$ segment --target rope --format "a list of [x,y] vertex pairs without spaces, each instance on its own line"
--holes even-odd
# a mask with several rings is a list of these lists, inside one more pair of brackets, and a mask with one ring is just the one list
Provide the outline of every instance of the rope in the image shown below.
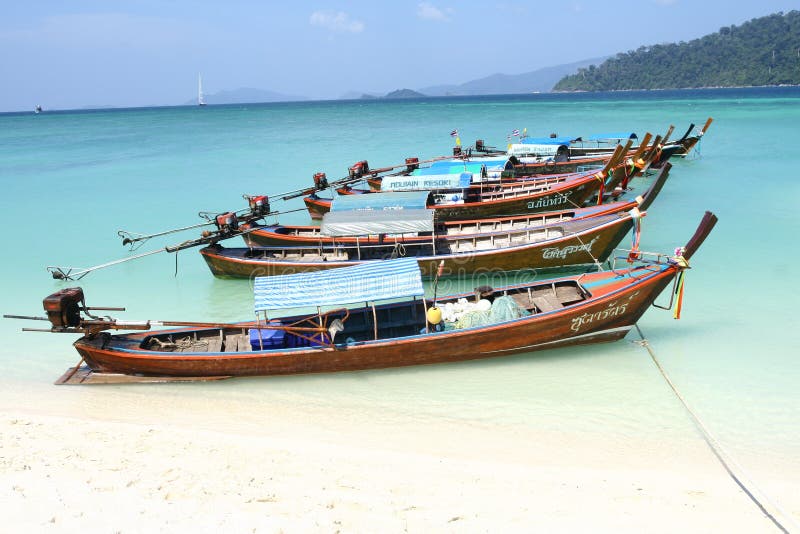
[[[634,325],[641,339],[635,342],[647,350],[652,360],[662,376],[681,403],[712,452],[728,474],[739,487],[768,519],[783,533],[789,534],[789,530],[769,511],[764,503],[755,495],[756,491],[762,495],[764,502],[769,500],[751,481],[747,481],[753,489],[749,489],[742,477],[734,471],[734,466],[738,472],[744,472],[740,465],[732,465],[734,460],[730,459],[699,417],[694,411],[669,377],[657,357],[638,324]],[[798,526],[794,524],[790,517],[773,502],[767,503],[779,514],[786,518],[786,522],[800,530]]]
[[702,157],[701,149],[702,141],[702,136],[695,145],[694,149],[693,150],[694,156],[690,159],[694,160],[701,159]]
[[398,257],[405,257],[406,253],[406,249],[404,245],[400,242],[396,242],[390,256],[391,259],[394,259]]
[[162,350],[173,351],[178,351],[191,348],[196,351],[200,351],[207,350],[208,346],[208,340],[196,340],[190,336],[186,336],[173,342],[160,340],[156,337],[152,337],[149,343],[151,347],[157,347]]
[[[641,234],[641,217],[635,217],[633,223],[633,248],[628,257],[628,262],[631,263],[641,257],[641,253],[638,251],[639,247],[639,242]],[[597,257],[594,256],[577,233],[574,237],[579,241],[584,248],[586,253],[591,257],[598,271],[604,271],[602,264]]]
[[641,254],[639,250],[641,234],[641,217],[636,217],[633,222],[632,237],[632,246],[627,258],[628,263],[631,264],[641,258]]
[[702,141],[704,136],[701,135],[690,151],[688,151],[684,157],[685,160],[694,161],[702,158],[701,149]]
[[593,261],[598,271],[602,272],[604,270],[601,263],[598,258],[593,255],[590,250],[578,234],[573,235],[581,244],[584,250],[590,257]]

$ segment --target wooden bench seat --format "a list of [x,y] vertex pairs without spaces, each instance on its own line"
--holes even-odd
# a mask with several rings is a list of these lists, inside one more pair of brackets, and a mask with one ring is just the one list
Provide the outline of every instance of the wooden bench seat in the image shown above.
[[563,307],[561,303],[551,294],[541,294],[539,295],[534,295],[531,300],[538,310],[542,312],[554,311]]

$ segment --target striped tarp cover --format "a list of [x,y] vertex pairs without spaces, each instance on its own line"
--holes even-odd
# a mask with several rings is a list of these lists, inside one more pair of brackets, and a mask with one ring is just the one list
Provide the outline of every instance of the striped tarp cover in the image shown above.
[[363,302],[370,302],[403,297],[420,296],[424,294],[419,267],[416,260],[412,258],[399,258],[347,267],[311,272],[256,278],[254,288],[255,312],[314,306],[332,306]]

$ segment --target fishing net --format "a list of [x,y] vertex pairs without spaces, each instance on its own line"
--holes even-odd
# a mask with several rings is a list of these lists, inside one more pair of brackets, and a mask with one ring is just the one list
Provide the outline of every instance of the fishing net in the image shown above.
[[474,310],[465,313],[456,321],[455,326],[456,329],[468,328],[488,325],[491,324],[491,311]]
[[530,314],[528,311],[518,305],[514,299],[508,296],[502,296],[495,299],[488,310],[482,309],[475,309],[467,310],[457,316],[452,324],[455,329],[478,327],[511,320],[519,318]]
[[530,312],[523,308],[510,296],[502,296],[495,299],[490,310],[490,319],[492,323],[507,321],[530,315]]

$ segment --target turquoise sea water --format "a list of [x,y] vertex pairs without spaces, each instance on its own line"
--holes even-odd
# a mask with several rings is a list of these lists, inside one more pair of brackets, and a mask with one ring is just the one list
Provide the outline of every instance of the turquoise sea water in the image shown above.
[[[687,276],[683,318],[676,322],[669,313],[652,308],[639,323],[667,371],[722,444],[779,504],[799,506],[783,485],[771,485],[770,479],[799,480],[795,454],[800,448],[800,332],[796,309],[800,293],[792,277],[798,260],[798,184],[800,88],[462,98],[401,101],[332,102],[141,109],[33,114],[0,114],[0,174],[4,228],[2,272],[2,313],[40,314],[42,297],[65,285],[48,277],[46,265],[88,266],[127,256],[115,231],[151,232],[196,223],[198,210],[223,211],[245,207],[241,194],[271,194],[310,185],[313,172],[326,171],[329,179],[344,176],[349,165],[366,158],[373,168],[402,162],[407,156],[432,157],[451,151],[450,130],[457,128],[466,146],[478,138],[502,147],[513,128],[527,128],[530,135],[577,135],[620,130],[662,133],[673,123],[678,137],[692,121],[700,127],[708,116],[715,120],[696,154],[675,164],[669,181],[644,220],[643,249],[668,252],[686,242],[706,209],[718,213],[720,223],[696,257]],[[644,350],[630,341],[459,364],[333,375],[251,379],[204,384],[70,388],[50,385],[77,358],[69,336],[19,333],[20,323],[0,320],[1,344],[0,407],[135,420],[188,420],[213,428],[225,425],[247,427],[315,421],[322,435],[333,435],[353,421],[375,426],[377,433],[418,423],[486,428],[502,437],[564,431],[583,440],[620,446],[641,437],[679,447],[699,437]],[[215,280],[195,250],[176,256],[162,254],[94,273],[81,281],[90,305],[128,307],[123,316],[134,319],[233,320],[249,318],[252,306],[249,281]],[[140,253],[196,236],[191,232],[145,244]],[[304,210],[283,216],[282,222],[301,223],[309,220]],[[284,208],[303,208],[299,197]]]

